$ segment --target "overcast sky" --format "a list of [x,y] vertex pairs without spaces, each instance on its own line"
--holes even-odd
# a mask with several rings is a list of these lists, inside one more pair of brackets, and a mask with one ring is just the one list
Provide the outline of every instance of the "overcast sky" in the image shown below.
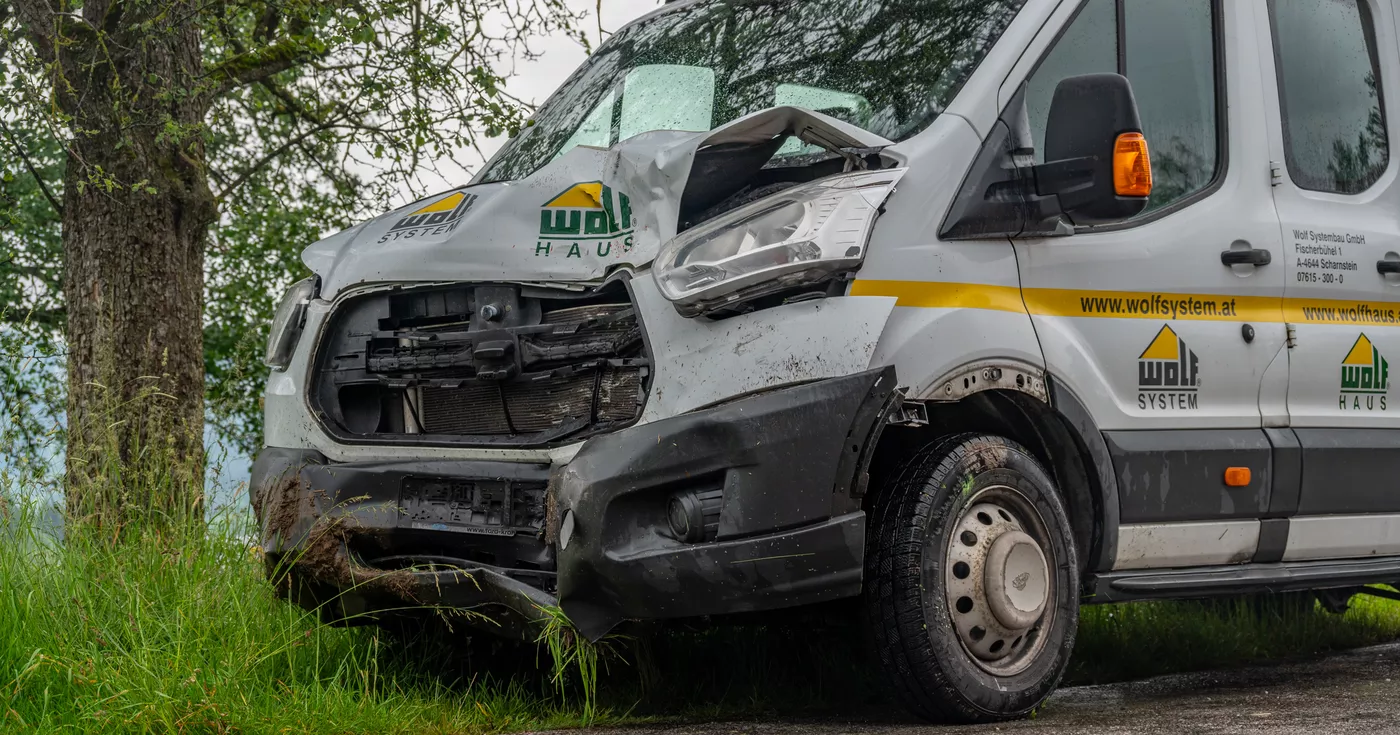
[[[543,102],[586,57],[583,47],[571,39],[560,35],[540,38],[531,44],[531,49],[542,56],[532,61],[515,59],[500,71],[514,74],[504,86],[511,95],[536,105]],[[426,174],[411,185],[406,182],[398,199],[391,203],[396,207],[415,200],[424,195],[464,184],[485,160],[474,150],[463,150],[449,160],[438,160],[433,163],[439,174]],[[606,32],[612,32],[634,19],[661,6],[664,0],[601,0],[601,27]],[[596,49],[598,42],[598,0],[566,0],[568,7],[589,14],[584,26]],[[505,142],[505,138],[483,139],[482,152],[489,157]]]

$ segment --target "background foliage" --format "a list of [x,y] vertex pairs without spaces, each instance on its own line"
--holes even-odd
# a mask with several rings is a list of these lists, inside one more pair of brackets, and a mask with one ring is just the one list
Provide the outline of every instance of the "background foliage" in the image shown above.
[[[561,0],[361,0],[357,2],[118,0],[101,16],[167,18],[173,13],[195,14],[206,77],[193,89],[175,89],[172,93],[209,93],[215,100],[202,129],[169,131],[170,135],[200,135],[207,144],[207,175],[220,212],[206,245],[204,347],[209,422],[229,443],[249,451],[260,445],[263,332],[282,289],[307,274],[297,255],[306,244],[384,210],[405,188],[422,194],[420,183],[436,162],[477,146],[482,137],[516,132],[530,109],[502,89],[509,61],[533,58],[530,41],[549,34],[566,35],[587,46],[581,16]],[[0,413],[22,445],[35,449],[63,426],[62,336],[65,322],[60,207],[71,119],[65,117],[50,94],[55,79],[80,73],[39,57],[7,0],[0,0],[0,301],[0,344],[14,346],[8,353],[58,356],[0,366]],[[71,24],[95,13],[97,0],[52,0],[52,9]],[[117,59],[122,50],[107,48],[102,53]]]

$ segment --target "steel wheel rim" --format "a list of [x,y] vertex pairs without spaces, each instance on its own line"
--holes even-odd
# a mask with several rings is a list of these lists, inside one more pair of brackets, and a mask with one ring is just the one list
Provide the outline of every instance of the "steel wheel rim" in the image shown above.
[[1007,485],[993,485],[979,491],[965,503],[946,540],[944,555],[945,605],[955,634],[968,657],[976,666],[996,676],[1010,676],[1026,670],[1046,646],[1046,632],[1054,622],[1057,594],[1056,561],[1046,525],[1027,497]]

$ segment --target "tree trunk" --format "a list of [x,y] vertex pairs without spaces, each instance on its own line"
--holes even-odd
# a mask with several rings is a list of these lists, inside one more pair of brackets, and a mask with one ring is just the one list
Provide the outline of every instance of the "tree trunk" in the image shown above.
[[141,28],[143,19],[127,17],[124,26],[135,30],[115,33],[106,43],[76,44],[59,54],[62,76],[54,90],[76,133],[69,146],[64,195],[63,239],[66,264],[65,293],[68,305],[68,507],[71,518],[118,527],[150,511],[169,521],[202,518],[204,370],[202,332],[204,242],[216,212],[204,169],[204,119],[209,103],[195,90],[200,70],[200,39],[194,23]]

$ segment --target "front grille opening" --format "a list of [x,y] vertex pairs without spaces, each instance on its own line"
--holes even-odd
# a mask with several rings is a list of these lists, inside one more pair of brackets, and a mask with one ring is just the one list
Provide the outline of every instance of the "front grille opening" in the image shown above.
[[624,283],[613,283],[608,288],[579,292],[504,284],[483,284],[387,291],[346,301],[335,313],[323,335],[317,361],[312,402],[329,430],[341,440],[492,445],[549,445],[569,442],[636,422],[645,401],[651,371],[640,322]]

